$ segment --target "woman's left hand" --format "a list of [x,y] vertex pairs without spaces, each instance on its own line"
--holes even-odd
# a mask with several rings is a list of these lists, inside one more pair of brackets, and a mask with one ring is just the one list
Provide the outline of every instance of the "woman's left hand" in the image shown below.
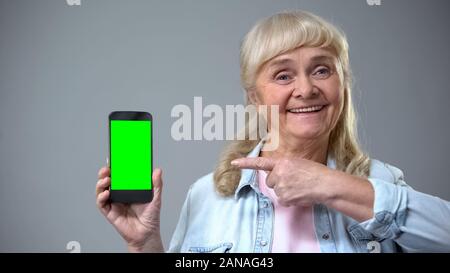
[[310,206],[319,203],[324,203],[327,199],[327,185],[328,178],[332,176],[333,170],[322,164],[309,160],[301,158],[295,158],[275,159],[260,157],[254,158],[242,158],[232,161],[232,165],[242,169],[252,169],[269,171],[266,181],[267,186],[273,189],[278,198],[278,202],[284,206],[293,206],[297,205],[304,206]]

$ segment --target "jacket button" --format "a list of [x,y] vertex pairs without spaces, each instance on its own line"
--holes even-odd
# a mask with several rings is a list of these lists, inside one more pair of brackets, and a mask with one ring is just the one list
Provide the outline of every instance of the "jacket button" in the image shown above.
[[262,246],[266,246],[267,245],[267,241],[263,240],[260,242],[261,247]]
[[328,240],[330,236],[328,235],[330,234],[326,233],[322,235],[322,237],[324,240]]

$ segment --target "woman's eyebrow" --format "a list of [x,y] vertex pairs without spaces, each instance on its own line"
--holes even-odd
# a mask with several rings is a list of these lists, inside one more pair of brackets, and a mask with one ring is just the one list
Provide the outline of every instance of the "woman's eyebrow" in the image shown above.
[[323,62],[334,63],[334,57],[327,55],[319,55],[311,58],[310,61],[312,63],[318,63]]
[[270,62],[269,67],[270,68],[271,68],[283,65],[287,65],[295,63],[295,61],[289,58],[284,58],[282,59],[274,60]]
[[[311,63],[318,63],[323,62],[334,63],[334,57],[329,55],[316,55],[318,56],[314,56],[309,60],[310,62]],[[289,58],[281,58],[283,59],[274,60],[269,63],[269,68],[277,67],[283,65],[295,64],[295,62],[293,59]]]

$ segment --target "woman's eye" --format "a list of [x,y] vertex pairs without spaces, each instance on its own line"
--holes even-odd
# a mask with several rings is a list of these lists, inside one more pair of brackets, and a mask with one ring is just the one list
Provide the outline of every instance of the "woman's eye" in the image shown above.
[[290,81],[291,79],[292,81],[292,77],[290,75],[286,74],[280,74],[276,76],[275,79],[275,80],[280,82],[282,83],[286,83]]
[[329,76],[331,74],[330,69],[329,69],[325,67],[322,67],[318,69],[313,73],[313,76],[320,78],[325,78]]

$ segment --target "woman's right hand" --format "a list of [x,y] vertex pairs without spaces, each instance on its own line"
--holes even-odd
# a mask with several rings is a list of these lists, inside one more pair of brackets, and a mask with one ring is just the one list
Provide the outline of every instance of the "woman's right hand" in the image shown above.
[[103,167],[99,170],[98,177],[98,181],[96,187],[96,203],[101,212],[120,234],[124,238],[127,243],[129,251],[134,252],[164,252],[160,232],[160,214],[161,204],[162,182],[162,169],[155,169],[152,177],[154,194],[153,199],[150,203],[131,204],[113,203],[109,202],[111,181],[110,176],[110,167]]

